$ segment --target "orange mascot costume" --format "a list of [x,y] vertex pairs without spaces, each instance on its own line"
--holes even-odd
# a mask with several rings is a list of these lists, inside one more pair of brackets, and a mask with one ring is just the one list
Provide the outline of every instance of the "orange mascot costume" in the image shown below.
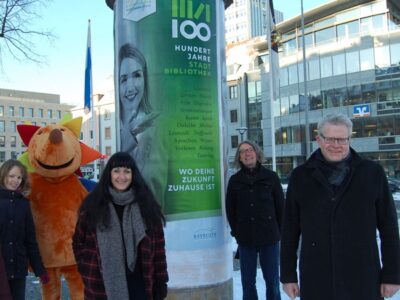
[[79,142],[82,118],[72,119],[71,115],[66,115],[59,125],[52,124],[42,127],[31,125],[18,125],[18,131],[23,141],[28,148],[26,152],[18,159],[27,166],[30,176],[32,188],[29,198],[36,229],[36,234],[42,259],[50,278],[49,284],[42,285],[42,299],[61,299],[61,275],[67,281],[71,300],[83,299],[83,283],[77,268],[72,248],[72,237],[75,227],[79,208],[87,193],[75,172],[81,166],[101,157],[100,153]]

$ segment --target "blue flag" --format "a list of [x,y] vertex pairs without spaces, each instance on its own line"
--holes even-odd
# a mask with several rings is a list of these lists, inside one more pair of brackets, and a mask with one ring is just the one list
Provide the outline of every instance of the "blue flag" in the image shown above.
[[86,61],[85,71],[84,102],[84,110],[87,115],[91,110],[92,102],[92,72],[91,51],[91,38],[90,25],[90,21],[89,19],[88,28],[87,44]]

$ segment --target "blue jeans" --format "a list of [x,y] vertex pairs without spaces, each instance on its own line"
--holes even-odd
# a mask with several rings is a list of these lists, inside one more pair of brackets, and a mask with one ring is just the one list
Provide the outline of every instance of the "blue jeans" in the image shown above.
[[281,300],[279,284],[279,243],[272,245],[267,245],[256,247],[250,247],[239,245],[240,265],[242,286],[243,290],[243,300],[256,300],[258,299],[256,287],[257,261],[257,256],[259,256],[260,264],[266,286],[266,300]]

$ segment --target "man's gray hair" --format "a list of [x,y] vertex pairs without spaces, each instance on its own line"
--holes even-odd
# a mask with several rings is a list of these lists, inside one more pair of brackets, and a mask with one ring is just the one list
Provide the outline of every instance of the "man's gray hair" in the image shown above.
[[345,125],[348,130],[349,138],[352,134],[353,124],[349,117],[341,113],[333,113],[325,116],[318,122],[317,131],[318,131],[318,135],[323,135],[323,130],[326,124],[339,125]]
[[264,155],[262,150],[259,145],[254,142],[249,140],[245,140],[240,143],[237,148],[236,155],[235,153],[234,166],[237,170],[238,169],[242,168],[242,164],[240,161],[240,149],[241,145],[246,144],[252,147],[254,150],[256,154],[257,160],[260,164],[262,163],[264,159]]

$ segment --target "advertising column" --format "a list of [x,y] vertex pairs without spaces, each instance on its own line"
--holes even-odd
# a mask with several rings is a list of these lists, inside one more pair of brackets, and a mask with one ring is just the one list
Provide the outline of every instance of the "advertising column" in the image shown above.
[[208,293],[219,298],[232,298],[232,251],[228,229],[222,211],[223,196],[222,143],[220,132],[222,111],[221,69],[224,64],[224,41],[223,37],[224,5],[222,0],[118,0],[114,2],[115,82],[120,150],[129,152],[135,159],[145,179],[160,203],[167,218],[166,239],[168,270],[170,278],[169,293],[181,299],[188,299],[196,294],[200,296]]

